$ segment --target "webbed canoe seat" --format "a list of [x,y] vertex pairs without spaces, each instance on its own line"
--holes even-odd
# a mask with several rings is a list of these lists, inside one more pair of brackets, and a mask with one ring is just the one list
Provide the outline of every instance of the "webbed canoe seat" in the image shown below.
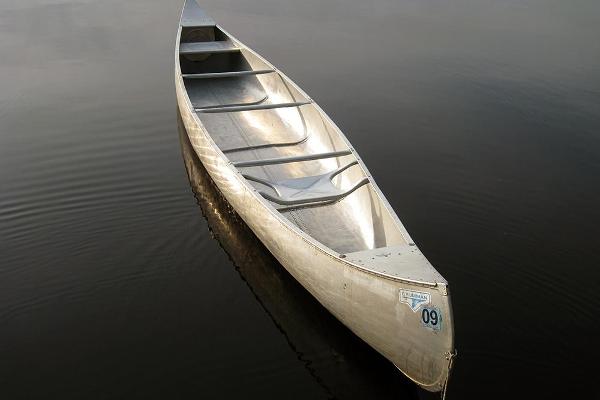
[[[342,190],[333,184],[333,178],[347,169],[359,163],[356,160],[334,170],[321,175],[301,177],[275,181],[257,177],[247,174],[242,175],[248,180],[262,184],[272,189],[277,194],[274,195],[260,191],[259,193],[268,200],[277,204],[287,206],[293,206],[320,203],[335,201],[345,197],[369,182],[369,178],[365,177],[348,189]],[[301,157],[290,157],[287,159],[295,159],[287,162],[304,161]],[[329,154],[341,153],[339,151],[334,153],[322,153],[331,157],[334,157]],[[245,166],[241,163],[236,163],[237,166]],[[274,161],[279,159],[263,160],[264,161]],[[273,164],[276,162],[271,162],[268,164]]]

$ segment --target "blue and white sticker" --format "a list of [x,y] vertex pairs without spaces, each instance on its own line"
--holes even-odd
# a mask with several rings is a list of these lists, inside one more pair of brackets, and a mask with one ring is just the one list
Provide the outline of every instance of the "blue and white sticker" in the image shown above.
[[431,297],[429,293],[411,290],[401,289],[399,297],[400,297],[400,302],[404,303],[409,305],[413,312],[417,312],[422,305],[430,303]]
[[439,308],[431,306],[427,306],[422,309],[421,314],[421,321],[422,325],[433,330],[438,331],[441,329],[442,323],[442,314]]

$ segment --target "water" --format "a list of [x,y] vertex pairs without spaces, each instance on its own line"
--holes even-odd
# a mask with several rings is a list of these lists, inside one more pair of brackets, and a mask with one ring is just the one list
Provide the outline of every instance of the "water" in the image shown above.
[[[427,397],[323,310],[272,258],[218,197],[178,128],[173,79],[173,51],[180,1],[3,1],[0,7],[0,242],[0,398],[392,398]],[[202,4],[216,20],[287,73],[323,107],[349,137],[420,248],[451,283],[459,354],[448,394],[449,398],[594,398],[597,359],[600,208],[600,51],[599,4],[593,0],[559,1],[341,1],[207,0]]]

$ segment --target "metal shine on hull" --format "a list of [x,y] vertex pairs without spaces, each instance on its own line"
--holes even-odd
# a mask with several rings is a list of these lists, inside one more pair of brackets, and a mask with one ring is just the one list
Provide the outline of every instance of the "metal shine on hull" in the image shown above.
[[[217,144],[200,118],[197,106],[192,104],[181,69],[180,43],[182,30],[193,25],[193,19],[200,15],[194,0],[187,0],[182,17],[186,24],[181,23],[178,31],[175,56],[175,84],[179,110],[192,146],[215,183],[226,199],[267,248],[298,282],[304,286],[323,306],[357,335],[392,362],[408,377],[428,391],[442,391],[446,386],[455,352],[454,345],[452,312],[447,283],[428,263],[414,244],[358,156],[342,133],[316,104],[311,103],[311,112],[316,112],[334,132],[330,134],[348,146],[362,173],[369,178],[369,187],[359,194],[364,197],[367,190],[371,201],[392,217],[380,223],[389,231],[391,223],[398,231],[400,245],[380,248],[368,248],[344,254],[324,245],[295,225],[262,196]],[[427,294],[427,304],[440,312],[441,317],[439,329],[431,329],[423,324],[420,306],[415,312],[406,301],[401,301],[402,292]],[[221,32],[242,49],[243,55],[273,69],[294,92],[309,99],[307,95],[281,72],[216,25]],[[403,268],[412,273],[402,277]],[[254,111],[236,111],[232,112],[250,113]],[[412,260],[417,260],[418,264],[413,265]],[[285,173],[294,173],[293,168]]]

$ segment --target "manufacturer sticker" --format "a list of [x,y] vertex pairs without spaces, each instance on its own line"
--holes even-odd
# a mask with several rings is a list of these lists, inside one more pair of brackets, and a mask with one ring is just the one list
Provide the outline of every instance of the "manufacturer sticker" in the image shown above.
[[424,307],[421,312],[421,323],[426,327],[438,331],[441,329],[442,323],[442,316],[441,312],[438,308],[434,307]]
[[429,293],[409,290],[401,289],[400,292],[400,302],[404,303],[409,305],[413,312],[417,312],[420,307],[424,304],[430,303],[431,298]]

